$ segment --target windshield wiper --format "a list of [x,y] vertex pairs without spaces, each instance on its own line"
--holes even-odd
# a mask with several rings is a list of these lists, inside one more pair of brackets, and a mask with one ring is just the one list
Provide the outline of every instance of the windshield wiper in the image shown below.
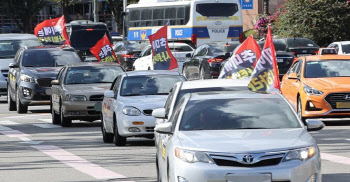
[[234,128],[237,129],[269,129],[271,128],[258,127],[247,127],[243,128]]
[[15,57],[9,56],[0,56],[0,58],[13,58]]
[[129,94],[127,95],[121,95],[124,96],[142,96],[139,94]]

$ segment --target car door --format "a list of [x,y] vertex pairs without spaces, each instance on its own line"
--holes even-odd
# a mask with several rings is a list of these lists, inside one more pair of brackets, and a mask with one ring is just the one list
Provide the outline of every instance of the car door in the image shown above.
[[303,59],[298,60],[298,64],[299,63],[293,71],[298,74],[297,75],[298,79],[291,80],[290,85],[290,100],[291,104],[295,107],[296,110],[297,104],[297,96],[299,91],[302,86],[301,79],[300,80],[301,74],[302,66],[305,58],[301,58]]
[[287,100],[291,102],[292,98],[290,97],[292,97],[291,92],[291,86],[292,82],[296,81],[294,79],[289,79],[289,74],[294,73],[295,73],[296,70],[300,63],[300,60],[302,59],[298,59],[291,67],[288,71],[286,75],[283,77],[281,87],[282,94],[284,95]]
[[122,75],[119,75],[116,79],[114,84],[113,85],[112,89],[115,95],[115,97],[113,98],[104,98],[106,99],[103,104],[104,109],[103,110],[103,115],[106,126],[106,128],[107,132],[112,133],[113,133],[113,116],[115,109],[117,102],[116,104],[116,99],[119,93],[119,89],[122,78]]
[[55,78],[59,81],[59,85],[52,85],[51,90],[52,90],[51,99],[52,106],[55,111],[59,112],[59,104],[61,96],[63,95],[62,90],[64,78],[64,74],[66,69],[66,67],[63,67],[59,72],[57,78]]
[[194,52],[192,57],[188,61],[183,64],[186,66],[184,66],[186,77],[190,79],[197,78],[196,74],[200,73],[199,72],[199,67],[198,69],[199,62],[200,56],[201,58],[201,52],[202,54],[204,50],[202,49],[205,49],[205,45],[201,45],[203,46],[199,46]]
[[8,86],[13,99],[15,99],[17,82],[19,76],[20,70],[20,60],[22,57],[23,49],[20,49],[16,54],[15,58],[14,59],[14,63],[17,64],[17,68],[11,68],[9,69],[9,73]]

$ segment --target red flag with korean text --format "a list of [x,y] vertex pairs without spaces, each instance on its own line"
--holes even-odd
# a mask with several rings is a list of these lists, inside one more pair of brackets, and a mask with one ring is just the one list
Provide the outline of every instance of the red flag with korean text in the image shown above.
[[37,25],[34,30],[34,33],[38,38],[41,43],[45,45],[48,44],[57,44],[64,45],[62,44],[71,45],[69,39],[66,29],[64,16],[61,16],[61,17],[53,19],[47,20],[45,20]]
[[261,52],[260,48],[255,39],[251,36],[249,36],[237,49],[225,64],[219,75],[219,79],[234,79],[249,78],[252,74],[256,61],[260,58]]
[[257,62],[253,71],[250,82],[248,86],[251,91],[265,91],[269,92],[278,91],[280,90],[280,83],[278,69],[277,65],[276,54],[272,38],[270,27],[268,27],[268,32],[267,34],[265,43],[262,51],[260,59]]
[[168,46],[167,33],[167,25],[166,25],[160,29],[155,33],[149,36],[149,38],[152,48],[152,53],[153,57],[152,57],[154,68],[154,70],[170,70],[174,69],[178,67],[177,61],[173,55],[172,54]]
[[90,47],[90,52],[101,62],[115,62],[119,63],[114,51],[112,48],[113,46],[110,42],[106,34],[91,48]]

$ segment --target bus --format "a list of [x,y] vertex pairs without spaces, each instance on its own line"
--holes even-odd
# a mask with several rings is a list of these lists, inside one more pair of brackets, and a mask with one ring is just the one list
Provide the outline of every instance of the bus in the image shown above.
[[140,0],[138,4],[132,4],[126,7],[126,12],[125,27],[127,31],[127,40],[132,41],[139,41],[148,40],[148,36],[154,33],[164,25],[168,25],[168,39],[181,40],[190,40],[194,45],[199,46],[206,43],[221,41],[225,42],[238,41],[243,42],[243,32],[242,13],[239,0]]

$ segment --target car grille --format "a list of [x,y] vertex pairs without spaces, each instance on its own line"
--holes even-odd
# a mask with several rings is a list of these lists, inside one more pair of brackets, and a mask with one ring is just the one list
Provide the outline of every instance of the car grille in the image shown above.
[[90,101],[103,101],[104,95],[93,95],[91,96],[90,97]]
[[350,93],[334,93],[327,95],[325,99],[330,105],[331,105],[332,109],[337,109],[336,104],[338,102],[350,102],[350,100],[348,100],[344,99],[345,95],[348,95],[349,99],[350,97]]
[[222,166],[243,167],[256,167],[269,166],[278,165],[284,157],[286,154],[286,152],[281,152],[279,153],[270,153],[256,154],[252,154],[256,160],[255,159],[253,163],[244,163],[242,160],[242,156],[244,156],[245,155],[225,154],[216,154],[210,153],[209,155],[218,166]]
[[151,115],[152,115],[153,110],[151,109],[146,109],[148,110],[143,110],[144,115],[150,116]]
[[146,132],[154,132],[154,127],[145,127]]
[[3,76],[7,78],[8,76],[8,71],[10,70],[1,70],[1,72],[3,75]]
[[52,87],[51,82],[53,79],[49,78],[41,78],[37,79],[37,82],[40,87],[51,87],[51,85]]
[[88,114],[91,115],[100,115],[102,113],[98,111],[88,111]]

